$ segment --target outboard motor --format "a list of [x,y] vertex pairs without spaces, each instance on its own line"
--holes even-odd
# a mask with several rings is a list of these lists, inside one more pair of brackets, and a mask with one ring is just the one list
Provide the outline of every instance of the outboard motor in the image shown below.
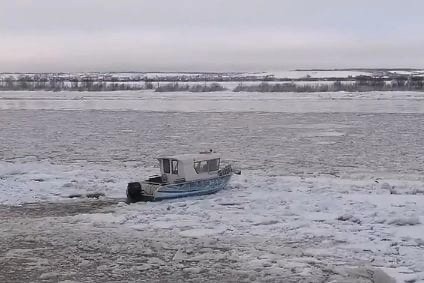
[[129,203],[133,203],[138,202],[143,200],[142,189],[141,184],[138,182],[130,182],[132,183],[128,183],[127,190],[127,202]]

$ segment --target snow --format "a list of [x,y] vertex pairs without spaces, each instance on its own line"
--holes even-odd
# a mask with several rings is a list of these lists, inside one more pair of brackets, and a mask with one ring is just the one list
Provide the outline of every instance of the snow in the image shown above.
[[[68,199],[74,194],[102,193],[101,200],[91,200],[88,204],[112,201],[104,210],[30,218],[21,217],[1,223],[6,262],[26,260],[31,268],[37,269],[37,279],[80,281],[78,270],[87,270],[92,267],[92,258],[108,252],[85,276],[119,276],[123,274],[181,272],[178,276],[199,279],[213,266],[226,274],[234,273],[248,281],[272,281],[283,276],[297,282],[303,278],[338,282],[350,278],[366,281],[372,269],[375,282],[389,282],[386,273],[400,282],[424,281],[424,180],[422,173],[424,162],[423,125],[424,97],[422,93],[398,93],[258,94],[236,94],[229,92],[217,94],[157,94],[148,92],[88,93],[0,93],[0,208],[5,218],[14,205],[24,208],[30,202],[50,209],[49,203],[80,206],[81,199]],[[198,152],[212,147],[243,170],[241,175],[233,178],[228,188],[214,195],[150,203],[124,204],[126,183],[157,173],[157,156],[166,153]],[[41,239],[47,243],[43,248],[31,249],[32,245],[13,246],[5,239]],[[71,253],[75,256],[76,270],[52,270],[49,266],[60,266]],[[50,245],[56,245],[53,255],[47,253]],[[132,259],[136,264],[128,266]]]
[[388,224],[400,226],[411,226],[420,224],[420,221],[418,216],[413,216],[409,217],[406,217],[394,218],[388,221]]
[[345,92],[327,93],[235,93],[231,91],[227,91],[212,93],[191,93],[187,92],[171,93],[156,93],[152,91],[123,91],[98,93],[94,92],[81,93],[64,91],[55,93],[47,92],[6,92],[0,92],[0,110],[93,110],[124,111],[133,110],[137,111],[176,112],[244,112],[289,113],[331,113],[335,112],[344,113],[424,113],[424,92],[386,92],[352,93]]
[[266,75],[273,75],[277,78],[282,78],[299,79],[308,77],[315,78],[343,78],[354,77],[363,75],[367,76],[371,76],[373,74],[372,71],[366,72],[368,71],[338,71],[326,70],[318,71],[301,70],[297,71],[278,71],[263,73]]
[[[184,78],[188,79],[193,78],[225,78],[223,79],[244,77],[255,78],[263,78],[266,76],[274,76],[275,78],[292,79],[299,79],[309,76],[313,78],[341,78],[354,77],[360,75],[371,75],[373,71],[333,71],[331,70],[315,71],[276,70],[278,71],[260,72],[228,72],[216,73],[194,72],[132,72],[124,73],[126,72],[116,73],[64,73],[60,74],[54,73],[41,74],[42,77],[51,76],[59,77],[67,79],[71,77],[79,78],[88,76],[96,78],[113,77],[119,79],[146,78],[151,80],[168,78]],[[9,77],[18,78],[21,76],[34,76],[34,73],[0,73],[0,78],[5,78]],[[410,71],[392,70],[400,74],[410,74]]]
[[[424,247],[424,225],[418,219],[417,215],[424,216],[424,195],[392,195],[389,190],[382,189],[371,179],[349,179],[319,176],[315,177],[277,176],[272,177],[260,175],[255,171],[246,170],[242,176],[235,176],[229,188],[215,195],[151,203],[140,203],[129,205],[115,205],[110,213],[81,214],[60,219],[62,223],[82,224],[101,229],[132,229],[142,231],[144,235],[154,235],[159,241],[172,245],[177,238],[215,239],[235,245],[245,245],[250,246],[248,253],[240,260],[254,268],[283,265],[287,263],[278,259],[283,254],[289,254],[292,262],[302,264],[306,257],[337,266],[353,266],[358,262],[366,262],[372,260],[371,266],[377,268],[390,268],[390,274],[399,274],[400,278],[410,278],[414,276],[420,280],[424,279],[417,271],[422,271],[424,267],[424,258],[418,256]],[[96,176],[108,198],[115,197],[124,197],[124,184],[101,182],[104,168],[88,165],[89,170],[75,171],[75,168],[36,162],[34,166],[40,169],[36,172],[29,170],[17,170],[16,167],[31,168],[32,166],[15,164],[2,172],[2,176],[21,176],[12,182],[15,194],[10,188],[2,186],[1,202],[11,204],[26,201],[58,201],[66,195],[68,191],[59,185],[69,180],[68,173],[82,182]],[[183,260],[200,261],[206,258],[221,256],[208,253],[201,256],[185,256]],[[125,178],[116,167],[116,171],[104,173],[106,177]],[[288,251],[285,247],[289,243],[297,243],[301,250]],[[41,176],[45,179],[44,188],[30,181]],[[257,261],[255,258],[262,253],[264,249],[273,256]],[[33,187],[31,196],[25,190],[28,185]],[[92,191],[88,185],[78,191]],[[264,241],[270,242],[270,246],[266,247],[262,245]],[[416,251],[408,253],[408,248]],[[49,175],[40,172],[49,171]],[[277,244],[280,240],[282,245]]]
[[[314,258],[323,258],[335,265],[341,258],[345,258],[344,265],[364,260],[369,256],[373,259],[375,267],[392,267],[395,262],[403,262],[409,273],[416,269],[422,268],[424,262],[415,257],[397,253],[393,246],[411,245],[411,241],[398,236],[399,230],[394,230],[392,226],[397,224],[390,220],[383,224],[380,219],[390,219],[391,215],[405,214],[411,209],[423,215],[424,198],[415,198],[415,204],[411,205],[407,198],[403,203],[388,194],[381,195],[377,192],[372,192],[373,183],[368,184],[362,191],[342,195],[339,191],[351,191],[356,182],[321,179],[275,178],[270,184],[265,177],[250,175],[248,171],[243,178],[234,181],[231,188],[215,196],[158,203],[139,204],[117,208],[113,215],[96,214],[76,216],[81,221],[97,227],[113,227],[124,225],[156,235],[178,235],[206,239],[210,237],[229,238],[236,242],[247,237],[253,247],[265,239],[272,239],[283,233],[285,242],[295,242],[301,244],[307,244],[302,251],[303,256],[308,255]],[[369,194],[373,196],[377,195],[384,205],[378,206],[368,200]],[[424,234],[424,226],[414,222],[409,224],[417,225],[421,241]],[[341,220],[339,216],[346,212],[353,213],[348,222]],[[268,259],[256,265],[273,264]],[[249,252],[253,257],[260,251],[254,249]],[[323,185],[333,183],[331,187],[322,190]],[[254,258],[248,257],[247,261],[251,262]],[[116,225],[108,226],[105,221]],[[423,249],[417,244],[416,249]],[[173,241],[166,238],[162,241]],[[232,205],[227,204],[234,201]]]
[[[83,163],[76,165],[53,165],[46,161],[28,162],[29,161],[15,163],[5,162],[0,162],[0,204],[4,204],[13,205],[27,202],[50,201],[58,201],[66,199],[73,195],[83,194],[83,196],[87,194],[101,192],[110,197],[118,198],[123,197],[122,192],[122,188],[126,187],[128,179],[137,174],[134,169],[130,169],[124,172],[111,172],[106,167],[89,165],[90,171],[87,173],[87,167]],[[146,170],[144,172],[148,173],[150,171]]]

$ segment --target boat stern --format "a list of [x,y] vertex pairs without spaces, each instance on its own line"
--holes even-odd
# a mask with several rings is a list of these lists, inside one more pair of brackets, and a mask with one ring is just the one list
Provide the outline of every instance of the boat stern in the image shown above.
[[159,189],[160,185],[158,184],[154,184],[146,182],[129,182],[131,183],[128,183],[126,194],[127,192],[127,202],[129,203],[133,203],[141,201],[146,201],[153,200],[156,192]]

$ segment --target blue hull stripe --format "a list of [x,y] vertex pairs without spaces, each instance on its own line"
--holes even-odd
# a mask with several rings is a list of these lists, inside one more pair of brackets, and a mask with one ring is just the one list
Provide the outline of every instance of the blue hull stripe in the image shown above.
[[190,193],[184,194],[178,193],[180,194],[171,195],[169,196],[155,197],[155,200],[159,200],[172,199],[186,197],[195,196],[199,196],[211,194],[215,193],[221,190],[222,189],[215,189],[217,190],[209,191],[201,191]]
[[181,184],[174,184],[162,187],[154,194],[154,199],[156,200],[176,198],[191,196],[195,196],[204,195],[215,193],[222,189],[226,186],[230,179],[231,175],[227,175],[221,177],[208,179],[204,180],[198,180]]

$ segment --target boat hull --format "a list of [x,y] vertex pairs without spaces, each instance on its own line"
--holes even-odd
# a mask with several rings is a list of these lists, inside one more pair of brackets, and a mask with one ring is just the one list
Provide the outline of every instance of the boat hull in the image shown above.
[[229,181],[230,181],[231,175],[227,175],[223,176],[220,176],[208,179],[199,180],[177,184],[172,184],[159,187],[152,195],[153,200],[158,200],[178,198],[184,197],[206,195],[215,193],[225,188]]

